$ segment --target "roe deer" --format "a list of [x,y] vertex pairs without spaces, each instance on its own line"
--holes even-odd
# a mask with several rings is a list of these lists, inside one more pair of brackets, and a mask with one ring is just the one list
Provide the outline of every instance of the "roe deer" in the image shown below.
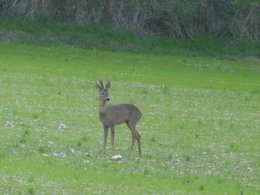
[[111,141],[112,145],[113,155],[115,154],[114,141],[115,129],[115,125],[126,123],[132,134],[132,144],[129,152],[129,156],[130,158],[132,152],[135,141],[136,139],[138,143],[138,145],[139,157],[142,154],[140,141],[141,137],[137,130],[136,129],[136,125],[137,123],[140,119],[142,115],[141,111],[135,106],[131,104],[119,104],[113,105],[107,104],[107,100],[108,102],[110,100],[108,91],[110,87],[111,83],[109,79],[104,87],[102,80],[96,82],[96,88],[99,89],[99,117],[104,129],[104,139],[103,152],[105,153],[107,141],[108,130],[110,127],[111,131]]

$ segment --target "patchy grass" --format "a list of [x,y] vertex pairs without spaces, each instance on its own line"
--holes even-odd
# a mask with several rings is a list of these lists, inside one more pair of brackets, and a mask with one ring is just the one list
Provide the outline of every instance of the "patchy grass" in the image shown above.
[[[212,57],[191,57],[179,55],[147,54],[139,54],[63,48],[50,48],[5,44],[0,44],[0,84],[1,88],[0,121],[1,134],[0,139],[0,191],[5,194],[13,193],[18,194],[58,193],[71,194],[87,193],[98,194],[163,193],[186,194],[259,194],[260,163],[259,150],[260,131],[259,127],[260,109],[260,76],[259,62],[246,60],[225,60]],[[137,127],[142,136],[143,157],[139,158],[136,149],[131,160],[126,158],[131,141],[130,133],[124,125],[116,127],[116,151],[124,157],[119,163],[110,161],[112,147],[108,144],[108,155],[102,155],[103,132],[98,117],[98,94],[95,88],[95,80],[112,76],[111,103],[131,102],[137,105],[143,111],[143,117]]]

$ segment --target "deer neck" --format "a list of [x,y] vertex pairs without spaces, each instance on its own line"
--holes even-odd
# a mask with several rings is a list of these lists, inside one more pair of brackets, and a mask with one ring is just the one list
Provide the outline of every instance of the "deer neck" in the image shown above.
[[100,110],[105,110],[107,106],[107,105],[106,101],[100,100],[99,102],[99,106]]
[[104,125],[106,122],[107,114],[108,110],[107,106],[108,108],[108,106],[106,102],[105,100],[105,102],[100,100],[99,105],[99,116],[100,120]]

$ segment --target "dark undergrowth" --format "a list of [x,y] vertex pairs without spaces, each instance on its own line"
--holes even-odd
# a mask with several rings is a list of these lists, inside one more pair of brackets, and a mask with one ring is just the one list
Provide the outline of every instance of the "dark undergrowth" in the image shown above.
[[80,25],[42,20],[37,20],[18,18],[12,18],[0,17],[0,43],[13,43],[31,45],[53,47],[75,47],[87,49],[100,50],[121,51],[128,52],[157,53],[178,54],[191,56],[206,55],[232,59],[247,58],[254,60],[259,60],[260,56],[260,41],[252,41],[240,42],[231,38],[229,35],[224,35],[216,37],[209,35],[200,35],[193,39],[186,38],[184,39],[172,39],[154,35],[139,36],[129,32],[116,30],[110,26],[84,25]]

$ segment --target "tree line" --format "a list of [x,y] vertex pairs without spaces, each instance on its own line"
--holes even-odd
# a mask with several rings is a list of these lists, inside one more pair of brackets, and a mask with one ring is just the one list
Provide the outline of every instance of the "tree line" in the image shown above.
[[260,4],[259,0],[95,0],[4,0],[0,0],[0,11],[1,15],[9,16],[28,17],[37,19],[42,18],[50,20],[54,20],[80,24],[95,24],[100,25],[108,24],[118,29],[130,31],[140,34],[156,34],[173,38],[183,38],[187,37],[192,38],[202,34],[210,34],[218,36],[223,35],[227,35],[239,40],[254,40],[259,39],[260,31]]

